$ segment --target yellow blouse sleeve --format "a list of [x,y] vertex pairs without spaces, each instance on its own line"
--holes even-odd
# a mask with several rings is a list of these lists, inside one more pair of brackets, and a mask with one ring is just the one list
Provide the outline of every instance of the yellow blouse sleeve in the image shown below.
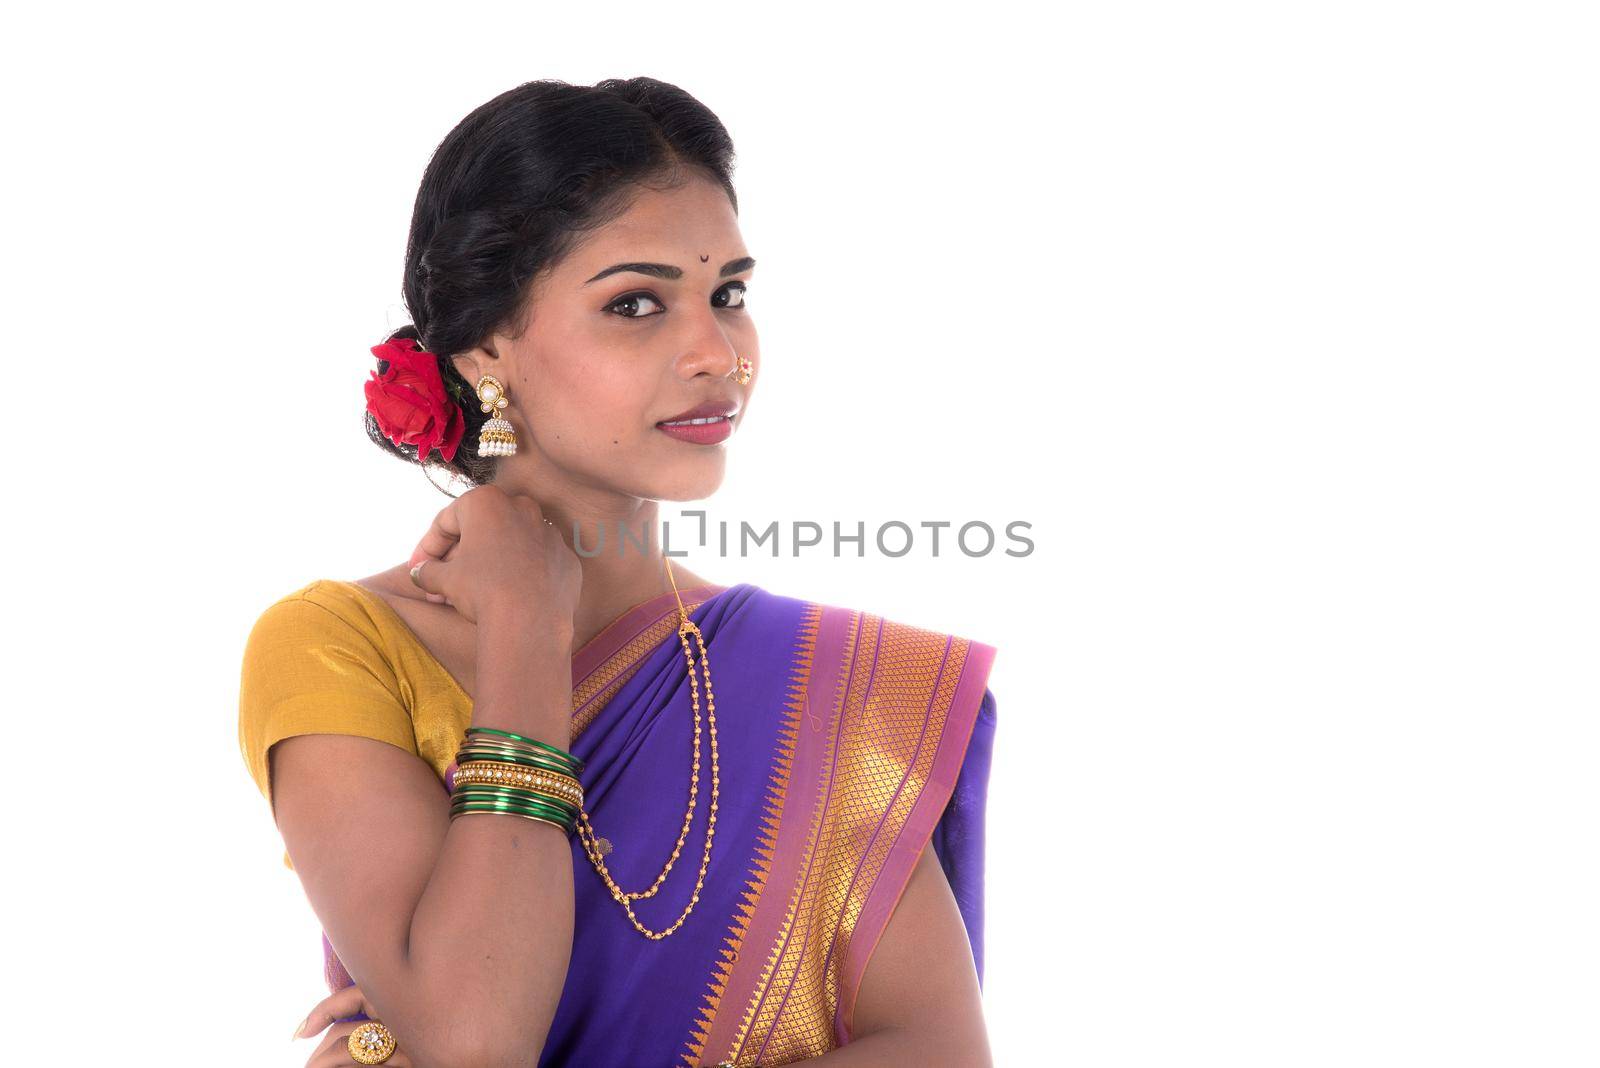
[[289,736],[316,733],[366,736],[384,741],[417,755],[418,749],[413,723],[393,666],[380,650],[381,638],[369,616],[350,608],[344,598],[318,596],[316,582],[276,601],[259,616],[249,633],[242,665],[238,732],[242,756],[257,787],[272,807],[273,801],[267,754],[273,744]]

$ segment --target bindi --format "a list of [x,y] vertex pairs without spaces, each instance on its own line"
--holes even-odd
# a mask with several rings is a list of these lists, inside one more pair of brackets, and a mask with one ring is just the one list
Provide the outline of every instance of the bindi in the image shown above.
[[703,263],[709,260],[709,255],[701,255],[699,260]]

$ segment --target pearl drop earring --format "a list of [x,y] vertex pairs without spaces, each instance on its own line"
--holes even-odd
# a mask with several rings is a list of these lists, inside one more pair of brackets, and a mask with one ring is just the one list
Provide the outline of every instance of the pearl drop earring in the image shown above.
[[508,407],[509,403],[502,384],[491,375],[485,375],[477,382],[476,391],[481,403],[481,412],[494,414],[484,424],[479,435],[478,455],[482,457],[493,457],[513,455],[517,450],[517,443],[512,424],[497,413]]

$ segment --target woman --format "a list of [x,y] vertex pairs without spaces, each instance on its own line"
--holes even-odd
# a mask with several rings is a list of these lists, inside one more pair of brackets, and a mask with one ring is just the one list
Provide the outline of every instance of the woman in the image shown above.
[[470,486],[440,512],[407,563],[354,582],[319,579],[270,604],[250,632],[241,683],[240,746],[323,929],[330,995],[296,1033],[324,1035],[310,1065],[553,1065],[986,1064],[989,1056],[980,1003],[984,805],[994,718],[989,645],[741,585],[719,586],[672,564],[657,535],[657,500],[701,500],[722,481],[728,437],[745,420],[761,360],[745,293],[753,267],[738,227],[730,138],[715,116],[679,88],[638,77],[584,86],[532,81],[483,105],[453,129],[429,162],[414,209],[403,290],[416,322],[373,350],[380,360],[367,387],[367,433],[386,450]]

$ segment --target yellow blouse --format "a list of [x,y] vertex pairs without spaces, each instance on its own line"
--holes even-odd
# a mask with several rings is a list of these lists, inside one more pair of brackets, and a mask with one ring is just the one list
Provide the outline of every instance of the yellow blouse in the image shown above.
[[[354,583],[320,578],[274,601],[255,622],[246,643],[240,686],[239,741],[244,761],[263,796],[273,804],[267,752],[275,742],[297,734],[319,733],[363,736],[385,741],[427,761],[442,781],[471,720],[471,698],[382,597]],[[284,864],[293,871],[293,863],[285,851]]]

